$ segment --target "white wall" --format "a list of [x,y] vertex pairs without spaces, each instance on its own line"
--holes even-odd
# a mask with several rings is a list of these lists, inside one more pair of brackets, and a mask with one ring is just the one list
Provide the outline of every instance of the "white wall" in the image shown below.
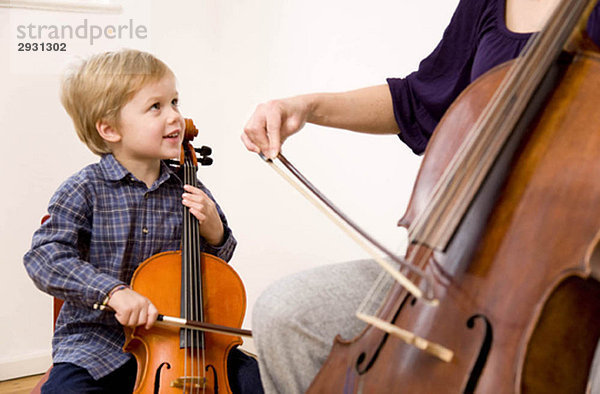
[[[239,139],[242,128],[257,103],[273,98],[315,91],[337,91],[384,83],[387,76],[403,76],[415,68],[419,60],[434,48],[458,0],[393,1],[389,0],[213,0],[177,2],[124,0],[124,14],[105,20],[103,16],[0,9],[0,129],[4,135],[0,147],[2,191],[0,195],[0,243],[3,254],[0,270],[0,380],[42,371],[50,364],[51,299],[36,289],[26,274],[21,261],[49,199],[62,180],[96,158],[77,140],[69,119],[58,101],[59,71],[70,57],[123,46],[149,50],[169,64],[179,79],[183,113],[193,118],[201,133],[194,143],[213,147],[215,165],[201,169],[200,177],[207,183],[228,215],[239,245],[232,263],[245,282],[249,304],[245,327],[251,328],[250,317],[253,303],[266,286],[282,276],[313,266],[361,257],[365,254],[256,156],[245,151]],[[392,250],[402,251],[404,234],[394,225],[406,206],[419,161],[395,136],[375,137],[309,126],[285,145],[286,156],[351,217]],[[72,41],[66,54],[24,54],[16,51],[15,23],[32,20],[39,24],[76,23],[85,17],[95,23],[117,20],[124,23],[131,19],[148,27],[149,37],[143,40],[101,40],[90,46],[85,40]]]

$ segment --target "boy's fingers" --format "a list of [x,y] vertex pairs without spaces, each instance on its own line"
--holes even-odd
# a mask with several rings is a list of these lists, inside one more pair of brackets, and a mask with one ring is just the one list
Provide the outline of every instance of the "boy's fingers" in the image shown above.
[[145,328],[150,329],[156,320],[158,316],[158,311],[155,306],[151,303],[149,304],[148,313],[148,317]]
[[147,306],[140,308],[138,315],[137,314],[137,319],[134,323],[136,327],[137,326],[146,325],[147,321]]

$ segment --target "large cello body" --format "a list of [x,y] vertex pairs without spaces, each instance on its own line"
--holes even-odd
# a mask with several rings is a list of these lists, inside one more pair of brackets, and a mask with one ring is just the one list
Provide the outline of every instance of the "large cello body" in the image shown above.
[[[419,233],[413,234],[407,255],[419,261],[438,303],[428,303],[416,298],[399,285],[393,287],[377,313],[378,318],[451,350],[454,356],[447,362],[373,326],[368,326],[358,337],[351,340],[336,339],[329,357],[308,391],[314,393],[514,393],[580,393],[586,390],[589,373],[600,332],[600,133],[600,54],[590,52],[580,52],[554,61],[539,90],[548,92],[530,104],[515,128],[517,136],[508,138],[447,239],[439,245]],[[490,71],[467,88],[445,114],[427,148],[408,209],[400,223],[408,228],[425,211],[436,186],[476,122],[510,70],[510,65],[501,65]],[[434,233],[438,223],[428,223]]]

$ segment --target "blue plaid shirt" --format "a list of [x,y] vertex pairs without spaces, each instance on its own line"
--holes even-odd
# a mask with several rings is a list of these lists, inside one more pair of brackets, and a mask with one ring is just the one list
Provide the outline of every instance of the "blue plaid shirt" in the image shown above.
[[[50,217],[33,235],[32,248],[24,256],[25,267],[39,289],[65,301],[57,321],[53,341],[53,363],[70,362],[87,369],[96,380],[121,367],[131,356],[121,350],[124,343],[123,328],[111,313],[92,310],[92,305],[103,300],[109,291],[117,285],[129,283],[135,270],[142,261],[159,252],[180,249],[182,226],[182,181],[166,164],[162,164],[159,179],[149,188],[125,169],[111,154],[106,154],[98,163],[87,166],[64,182],[51,199],[48,210]],[[217,206],[225,231],[223,244],[216,248],[203,241],[203,251],[229,262],[237,243],[218,204]],[[200,188],[214,200],[209,191],[200,183]]]

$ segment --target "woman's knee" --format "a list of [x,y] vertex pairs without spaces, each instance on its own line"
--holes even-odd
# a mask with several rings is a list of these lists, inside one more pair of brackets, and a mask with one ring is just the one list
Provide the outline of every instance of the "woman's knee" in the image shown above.
[[260,332],[265,331],[272,332],[274,330],[285,330],[289,322],[293,320],[293,315],[298,312],[291,306],[290,299],[294,296],[291,294],[293,290],[288,291],[289,287],[284,282],[288,281],[284,279],[269,286],[259,297],[256,301],[253,307],[252,323],[253,329],[260,337]]

